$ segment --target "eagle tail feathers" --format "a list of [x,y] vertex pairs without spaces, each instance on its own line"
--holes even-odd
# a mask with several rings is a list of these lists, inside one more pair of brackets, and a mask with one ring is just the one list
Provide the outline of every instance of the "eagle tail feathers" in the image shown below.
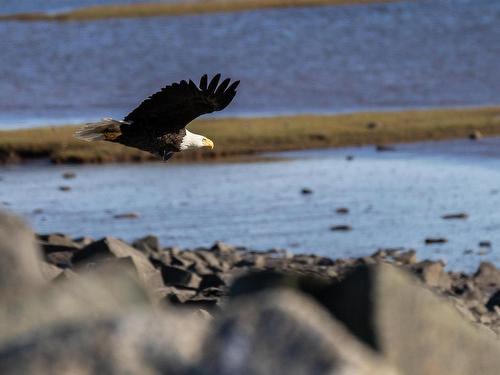
[[121,135],[121,125],[127,122],[115,120],[111,118],[105,118],[100,121],[95,123],[89,123],[84,126],[80,128],[74,133],[74,137],[78,139],[90,142],[91,141],[98,141],[102,140],[107,141],[113,141]]

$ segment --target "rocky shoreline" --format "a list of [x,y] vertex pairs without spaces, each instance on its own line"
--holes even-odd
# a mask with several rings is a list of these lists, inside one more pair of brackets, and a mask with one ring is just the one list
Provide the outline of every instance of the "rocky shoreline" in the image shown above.
[[147,236],[129,244],[111,237],[95,240],[87,237],[73,238],[62,234],[34,235],[15,218],[0,214],[0,253],[6,261],[0,264],[0,370],[1,374],[37,373],[76,373],[105,373],[176,374],[265,374],[272,373],[311,374],[441,374],[447,371],[457,374],[496,374],[500,364],[500,342],[500,270],[490,263],[481,263],[473,275],[446,271],[442,261],[418,260],[414,250],[384,249],[363,258],[335,259],[309,254],[293,254],[285,250],[255,251],[218,242],[209,248],[185,249],[162,247],[155,236]]

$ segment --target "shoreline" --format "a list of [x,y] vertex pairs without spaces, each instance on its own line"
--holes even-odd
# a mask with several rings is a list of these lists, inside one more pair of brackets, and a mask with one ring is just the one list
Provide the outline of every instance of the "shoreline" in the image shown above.
[[[361,257],[348,257],[332,258],[311,253],[292,253],[284,249],[273,249],[265,251],[256,251],[246,247],[217,242],[211,246],[192,249],[173,247],[163,247],[156,236],[150,235],[128,242],[108,236],[98,240],[88,237],[73,238],[60,233],[36,235],[44,260],[50,269],[49,275],[52,280],[72,278],[93,257],[100,262],[112,262],[123,257],[143,256],[156,268],[166,268],[171,271],[182,272],[184,277],[164,280],[169,293],[163,297],[168,302],[181,307],[202,308],[214,315],[218,314],[234,291],[234,282],[249,275],[250,287],[263,288],[300,284],[301,279],[323,283],[338,283],[343,281],[359,268],[387,264],[411,274],[436,295],[451,302],[463,317],[471,323],[486,328],[500,338],[500,306],[497,285],[500,280],[500,268],[489,262],[480,262],[476,271],[471,273],[458,272],[445,269],[445,262],[441,260],[418,259],[416,251],[411,249],[380,249],[372,254]],[[271,272],[284,276],[284,280],[252,278],[252,273],[260,276],[259,272]]]
[[[285,250],[274,249],[264,252],[217,242],[211,247],[188,249],[161,246],[157,237],[150,235],[128,243],[112,237],[97,239],[86,237],[75,238],[61,234],[36,235],[18,218],[0,212],[0,253],[6,261],[2,263],[0,318],[0,360],[3,374],[36,373],[73,373],[100,374],[105,370],[111,373],[231,374],[236,373],[343,374],[378,375],[400,374],[439,375],[448,372],[459,374],[496,374],[500,364],[498,357],[500,330],[500,268],[484,261],[473,274],[445,271],[443,262],[430,260],[419,261],[414,250],[383,249],[362,258],[331,258],[309,254],[292,254]],[[242,353],[236,362],[227,357],[236,348]]]
[[101,5],[79,8],[65,12],[53,13],[31,12],[0,15],[0,21],[85,21],[116,18],[137,18],[190,15],[195,14],[238,12],[266,9],[329,6],[375,4],[397,2],[402,0],[283,0],[246,0],[240,1],[215,0],[206,2],[176,3],[117,4]]
[[[483,107],[479,108],[418,110],[391,112],[365,112],[330,115],[305,115],[250,118],[224,118],[197,120],[189,125],[189,129],[213,139],[215,143],[215,149],[211,151],[187,152],[177,154],[168,162],[205,162],[260,161],[262,153],[329,148],[350,147],[372,145],[377,146],[404,143],[500,135],[500,107]],[[72,134],[79,126],[60,126],[0,131],[0,164],[13,164],[45,159],[55,164],[90,164],[159,161],[151,155],[138,150],[107,142],[97,142],[89,143],[73,139]]]

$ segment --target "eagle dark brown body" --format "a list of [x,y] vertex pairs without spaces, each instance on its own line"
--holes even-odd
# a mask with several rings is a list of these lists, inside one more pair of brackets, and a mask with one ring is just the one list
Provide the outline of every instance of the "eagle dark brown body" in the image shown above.
[[225,79],[219,86],[220,74],[216,74],[209,84],[207,74],[202,77],[198,86],[191,80],[173,84],[165,87],[145,100],[121,121],[110,119],[104,119],[100,122],[87,125],[76,132],[74,137],[88,141],[96,141],[100,140],[113,142],[140,149],[148,152],[166,160],[172,156],[175,152],[202,147],[213,147],[213,142],[204,136],[189,132],[185,127],[194,119],[204,114],[222,110],[227,107],[234,97],[239,81],[235,81],[230,85],[230,79]]

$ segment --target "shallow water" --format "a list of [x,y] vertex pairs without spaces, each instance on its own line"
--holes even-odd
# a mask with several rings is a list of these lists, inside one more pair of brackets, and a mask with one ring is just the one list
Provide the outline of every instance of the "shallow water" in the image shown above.
[[500,2],[495,0],[422,0],[389,4],[267,10],[249,12],[140,19],[120,19],[86,22],[0,22],[0,34],[8,37],[0,39],[0,128],[17,127],[58,122],[76,122],[108,116],[120,117],[163,84],[181,79],[219,72],[242,80],[238,96],[224,115],[248,115],[307,112],[324,113],[393,108],[500,104],[500,42]]
[[[458,141],[398,146],[395,152],[376,153],[372,148],[309,151],[278,154],[289,157],[289,161],[246,164],[176,165],[167,163],[149,164],[63,167],[42,165],[3,167],[0,171],[0,200],[11,210],[24,216],[40,232],[64,232],[75,236],[88,235],[96,237],[111,235],[129,240],[151,233],[158,235],[163,245],[175,245],[186,247],[206,246],[218,240],[259,249],[281,247],[296,252],[312,252],[333,257],[367,255],[382,247],[411,247],[417,249],[420,258],[444,258],[451,268],[471,270],[482,260],[490,260],[500,265],[500,153],[500,139],[493,138],[478,142]],[[470,217],[466,220],[442,220],[441,215],[465,211]],[[428,237],[446,237],[450,242],[437,246],[426,246],[423,241]],[[126,212],[138,212],[139,219],[114,219],[113,215]],[[348,232],[331,232],[330,226],[348,224],[354,229]],[[77,178],[65,181],[60,174],[69,170],[76,172]],[[480,249],[478,243],[487,240],[492,242],[492,249]],[[351,211],[346,216],[335,213],[337,207],[346,207]],[[303,196],[300,192],[303,187],[312,188],[313,194]],[[66,193],[58,190],[60,185],[69,185],[72,189]],[[345,155],[353,155],[355,160],[347,161]],[[464,255],[464,250],[472,250],[472,254]]]
[[[44,1],[36,0],[1,0],[0,14],[10,14],[30,12],[42,12],[51,13],[67,11],[77,8],[89,6],[109,4],[121,4],[144,3],[153,2],[150,0],[72,0],[42,0]],[[178,0],[158,0],[155,2],[173,2]]]

